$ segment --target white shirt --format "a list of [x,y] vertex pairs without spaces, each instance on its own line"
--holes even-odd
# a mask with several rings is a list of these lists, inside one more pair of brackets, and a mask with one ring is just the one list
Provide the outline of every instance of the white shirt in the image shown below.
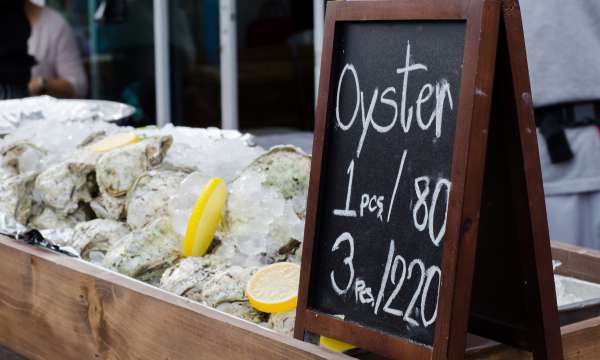
[[75,92],[75,97],[82,98],[86,95],[88,83],[85,71],[82,62],[80,53],[78,49],[75,36],[71,28],[60,14],[54,10],[44,6],[33,28],[28,42],[29,52],[39,63],[32,68],[32,77],[59,78],[69,81],[73,87]]

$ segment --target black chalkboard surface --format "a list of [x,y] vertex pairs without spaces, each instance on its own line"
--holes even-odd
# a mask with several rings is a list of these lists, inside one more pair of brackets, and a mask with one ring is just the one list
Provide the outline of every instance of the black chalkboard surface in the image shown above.
[[450,185],[450,175],[463,56],[465,27],[463,22],[385,22],[349,23],[338,24],[335,34],[330,97],[328,115],[321,198],[319,203],[309,307],[328,314],[342,315],[345,319],[427,345],[433,345],[442,252]]

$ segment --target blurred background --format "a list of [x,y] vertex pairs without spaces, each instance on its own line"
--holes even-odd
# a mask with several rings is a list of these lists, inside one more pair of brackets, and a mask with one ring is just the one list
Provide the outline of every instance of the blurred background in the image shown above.
[[[89,81],[88,98],[120,101],[137,107],[136,125],[152,124],[157,117],[156,84],[157,72],[168,71],[169,91],[165,93],[170,102],[169,119],[160,119],[179,125],[201,127],[221,125],[221,41],[230,41],[224,46],[234,46],[238,54],[234,54],[236,62],[226,62],[237,77],[239,102],[238,119],[233,120],[242,129],[257,129],[270,127],[311,130],[313,125],[315,53],[313,23],[313,2],[305,0],[275,0],[231,1],[228,8],[219,7],[219,0],[171,0],[166,2],[166,14],[153,6],[155,2],[148,0],[49,0],[36,2],[57,10],[65,17],[75,33]],[[157,36],[168,34],[168,67],[157,70],[155,50]],[[225,13],[230,24],[223,24],[235,29],[235,36],[220,39],[220,11]],[[158,16],[168,23],[168,29],[155,27]]]

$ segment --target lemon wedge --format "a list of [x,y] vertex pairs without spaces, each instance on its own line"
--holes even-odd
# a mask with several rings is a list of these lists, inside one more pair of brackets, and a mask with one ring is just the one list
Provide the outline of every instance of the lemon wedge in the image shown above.
[[320,336],[320,345],[326,348],[335,352],[343,352],[356,348],[356,346],[337,340],[323,336]]
[[224,180],[219,178],[212,178],[206,185],[197,200],[191,214],[186,227],[186,231],[184,239],[184,256],[202,256],[205,254],[213,240],[216,231],[221,220],[227,197],[227,188]]
[[297,302],[300,272],[300,266],[296,264],[287,262],[273,264],[265,267],[259,270],[252,276],[248,282],[246,290],[246,294],[250,303],[256,310],[267,313],[280,313],[292,310],[296,307]]
[[128,145],[136,143],[140,141],[139,137],[133,133],[118,133],[113,135],[109,136],[90,145],[90,149],[96,152],[106,152]]

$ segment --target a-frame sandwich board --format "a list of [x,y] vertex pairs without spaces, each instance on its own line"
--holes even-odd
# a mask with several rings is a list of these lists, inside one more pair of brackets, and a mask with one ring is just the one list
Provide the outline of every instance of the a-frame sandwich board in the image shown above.
[[[562,349],[553,277],[542,180],[520,9],[517,1],[474,0],[374,1],[331,1],[328,6],[309,195],[295,336],[303,340],[308,332],[343,340],[387,357],[419,359],[461,359],[464,355],[467,331],[495,340],[532,351],[536,359],[562,359]],[[374,22],[379,21],[393,22],[430,21],[463,21],[467,24],[459,106],[453,150],[451,178],[452,184],[441,265],[441,275],[433,344],[429,345],[338,316],[345,310],[332,313],[316,307],[314,279],[324,270],[313,265],[314,260],[325,256],[320,247],[320,224],[328,221],[327,212],[322,210],[323,184],[329,171],[327,157],[334,149],[327,147],[332,133],[329,125],[333,103],[332,57],[336,25],[345,22]]]

